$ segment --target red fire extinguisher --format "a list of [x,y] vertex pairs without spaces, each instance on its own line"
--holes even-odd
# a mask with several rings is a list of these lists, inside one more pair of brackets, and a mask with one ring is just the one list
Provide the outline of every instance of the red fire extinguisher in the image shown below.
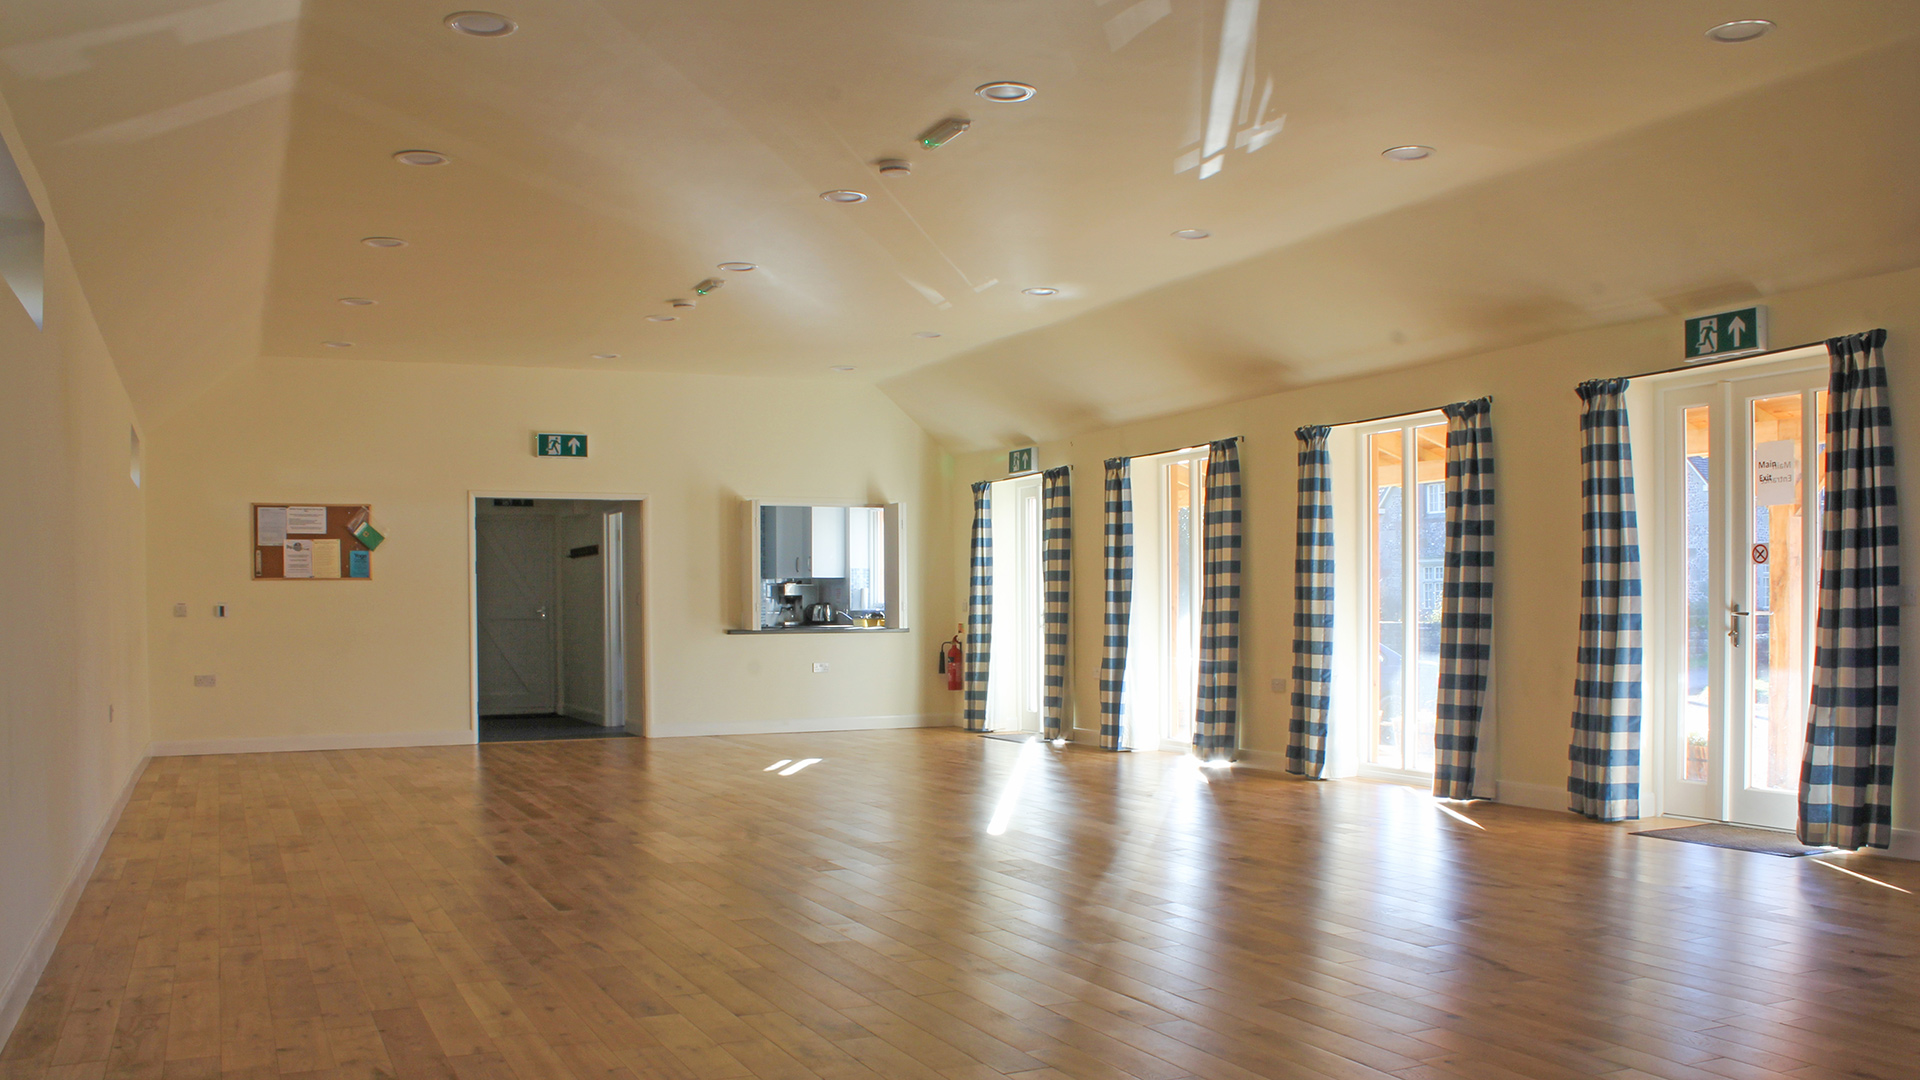
[[954,692],[963,689],[963,675],[964,671],[962,637],[963,627],[960,627],[953,638],[944,643],[941,649],[939,659],[939,670],[947,675],[947,689]]

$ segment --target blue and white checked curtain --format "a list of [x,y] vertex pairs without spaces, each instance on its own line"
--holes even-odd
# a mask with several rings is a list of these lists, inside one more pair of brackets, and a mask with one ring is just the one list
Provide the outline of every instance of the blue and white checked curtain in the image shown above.
[[1298,487],[1292,687],[1286,770],[1310,779],[1323,779],[1326,767],[1328,726],[1332,680],[1335,568],[1332,493],[1328,444],[1329,426],[1299,427]]
[[1043,625],[1043,724],[1045,739],[1060,739],[1066,734],[1065,699],[1070,621],[1072,540],[1071,471],[1067,465],[1043,471],[1041,493],[1042,525]]
[[1238,438],[1210,443],[1204,492],[1203,581],[1194,744],[1198,756],[1205,760],[1231,756],[1238,746],[1236,733],[1241,559],[1243,530]]
[[1603,822],[1639,818],[1640,737],[1642,710],[1641,579],[1628,418],[1623,396],[1627,379],[1604,379],[1581,383],[1577,392],[1586,405],[1582,414],[1583,584],[1569,776],[1570,809]]
[[1797,833],[1803,843],[1851,849],[1888,846],[1891,835],[1891,801],[1898,699],[1900,587],[1894,449],[1883,352],[1885,330],[1828,340],[1831,365],[1826,430],[1826,478],[1813,684],[1799,792]]
[[964,679],[964,718],[968,731],[987,731],[988,675],[991,643],[993,566],[991,522],[991,482],[982,481],[972,484],[974,515],[972,524]]
[[1482,746],[1491,740],[1489,705],[1493,638],[1495,491],[1491,397],[1446,405],[1447,441],[1443,591],[1440,619],[1440,660],[1436,711],[1434,795],[1454,799],[1489,798],[1495,794],[1492,769],[1482,769]]
[[1100,700],[1100,746],[1110,750],[1126,749],[1122,726],[1122,711],[1127,658],[1133,579],[1133,529],[1129,458],[1115,458],[1105,461],[1105,482],[1103,642],[1099,688]]

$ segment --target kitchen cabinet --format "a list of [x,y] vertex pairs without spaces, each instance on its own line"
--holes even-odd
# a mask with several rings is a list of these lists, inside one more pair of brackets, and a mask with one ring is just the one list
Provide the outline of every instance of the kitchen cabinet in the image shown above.
[[815,506],[811,508],[810,577],[833,579],[846,578],[848,569],[848,511],[845,507]]
[[810,577],[811,571],[813,530],[811,506],[761,506],[761,578],[777,580]]

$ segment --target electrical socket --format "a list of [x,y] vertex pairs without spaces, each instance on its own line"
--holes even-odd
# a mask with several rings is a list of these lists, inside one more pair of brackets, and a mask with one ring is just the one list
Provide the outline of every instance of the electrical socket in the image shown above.
[[195,675],[193,679],[193,686],[201,688],[208,688],[216,686],[216,676],[212,674],[205,674],[203,675]]
[[813,673],[825,673],[829,671],[829,664],[825,662],[813,662],[812,667]]
[[1286,678],[1282,677],[1276,677],[1271,679],[1271,688],[1272,692],[1278,694],[1286,692],[1287,682]]
[[173,605],[173,616],[177,618],[184,618],[188,616],[188,605],[183,602],[178,602]]

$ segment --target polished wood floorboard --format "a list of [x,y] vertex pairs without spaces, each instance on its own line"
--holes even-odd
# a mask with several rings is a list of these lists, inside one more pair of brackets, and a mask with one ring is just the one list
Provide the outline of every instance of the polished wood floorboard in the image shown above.
[[[1318,784],[1201,770],[1173,756],[1045,748],[931,730],[644,741],[640,739],[160,759],[150,763],[0,1063],[0,1078],[405,1077],[517,1080],[1150,1080],[1294,1078],[1721,1080],[1920,1077],[1920,898],[1802,860],[1650,840],[1564,815],[1476,803],[1461,823],[1412,788],[1353,781]],[[1920,894],[1920,865],[1855,855],[1825,860]],[[1003,836],[987,830],[1024,754],[1019,797]],[[822,760],[788,777],[765,767],[806,757]]]

